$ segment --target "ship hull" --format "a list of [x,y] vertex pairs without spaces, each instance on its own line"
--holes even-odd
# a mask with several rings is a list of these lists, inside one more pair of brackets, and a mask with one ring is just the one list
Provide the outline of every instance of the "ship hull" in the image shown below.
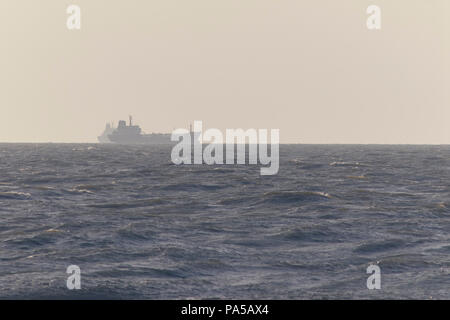
[[119,136],[109,135],[109,140],[113,143],[120,144],[151,145],[160,144],[158,145],[165,144],[169,144],[173,143],[171,140],[171,134],[150,134],[148,135],[131,136],[123,135]]

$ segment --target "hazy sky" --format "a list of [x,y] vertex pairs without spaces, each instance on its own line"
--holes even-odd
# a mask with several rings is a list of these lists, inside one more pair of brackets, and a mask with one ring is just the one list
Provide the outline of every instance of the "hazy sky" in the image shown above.
[[[202,120],[206,128],[279,128],[282,142],[320,143],[450,143],[450,23],[450,0],[124,0],[1,0],[0,8],[0,142],[95,142],[107,122],[127,118],[130,113],[146,132],[170,132],[174,128],[185,127],[194,120]],[[372,3],[382,8],[382,30],[370,32],[366,27],[366,9]],[[71,3],[81,6],[82,26],[80,31],[69,31],[66,26],[66,9]]]

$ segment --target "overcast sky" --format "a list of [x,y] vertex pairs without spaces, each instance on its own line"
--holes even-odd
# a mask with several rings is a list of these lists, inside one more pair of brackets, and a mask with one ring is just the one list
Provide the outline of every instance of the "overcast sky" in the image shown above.
[[[127,118],[130,113],[146,132],[171,132],[174,128],[185,127],[194,120],[202,120],[205,128],[279,128],[281,142],[300,143],[450,143],[450,39],[450,4],[447,0],[231,0],[1,0],[0,8],[0,142],[95,142],[107,122]],[[382,30],[370,32],[366,27],[366,9],[373,3],[382,8]],[[71,3],[81,6],[81,31],[69,31],[66,26],[66,9]]]

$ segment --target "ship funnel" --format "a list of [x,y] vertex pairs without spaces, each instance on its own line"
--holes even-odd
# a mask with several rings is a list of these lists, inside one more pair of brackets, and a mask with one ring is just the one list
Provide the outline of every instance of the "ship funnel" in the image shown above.
[[132,126],[132,117],[133,116],[129,115],[129,126]]

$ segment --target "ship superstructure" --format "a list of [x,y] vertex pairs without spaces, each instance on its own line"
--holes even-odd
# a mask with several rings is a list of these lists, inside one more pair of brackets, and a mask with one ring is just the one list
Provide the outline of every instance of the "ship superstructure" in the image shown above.
[[104,132],[98,138],[99,142],[104,143],[131,144],[171,144],[171,134],[165,133],[158,133],[144,134],[141,129],[139,125],[133,125],[132,121],[132,117],[130,115],[128,126],[125,120],[120,120],[116,128],[114,128],[112,124],[107,124]]

